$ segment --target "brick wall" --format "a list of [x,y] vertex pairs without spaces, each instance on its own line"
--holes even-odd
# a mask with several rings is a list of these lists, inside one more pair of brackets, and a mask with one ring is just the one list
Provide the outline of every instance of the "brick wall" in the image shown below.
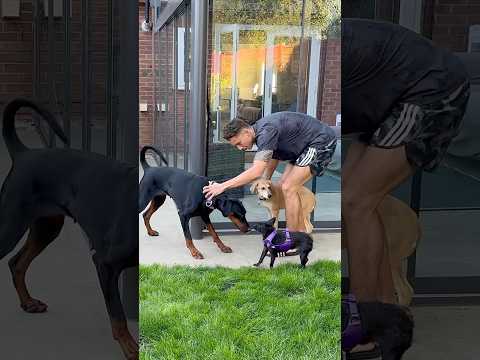
[[425,20],[433,23],[423,26],[427,28],[431,31],[432,40],[437,44],[453,51],[463,52],[467,50],[468,46],[468,34],[469,26],[475,24],[480,24],[480,0],[428,0],[426,8],[431,11],[433,8],[433,15],[425,16]]
[[[23,97],[32,98],[34,94],[34,81],[33,77],[34,65],[34,27],[33,0],[22,0],[20,10],[20,16],[11,18],[0,18],[0,108],[8,101],[15,97]],[[91,106],[90,119],[93,126],[105,127],[106,105],[105,101],[107,65],[107,35],[106,26],[107,10],[105,2],[95,2],[95,6],[90,2],[89,13],[89,64],[90,78],[88,82],[89,92],[89,101]],[[47,102],[50,95],[57,104],[52,110],[63,111],[64,89],[64,38],[63,17],[54,18],[55,40],[55,92],[48,82],[49,59],[48,52],[48,18],[43,16],[40,20],[40,39],[39,46],[40,52],[39,79],[37,99],[43,102]],[[82,64],[81,55],[81,0],[72,0],[71,34],[71,76],[70,80],[72,101],[72,123],[80,121],[81,115],[81,92],[82,88],[81,77]]]
[[139,116],[139,146],[149,145],[153,144],[153,127],[154,105],[154,90],[153,71],[152,67],[153,63],[152,52],[152,32],[143,32],[141,29],[141,25],[144,19],[145,6],[144,3],[140,3],[139,6],[139,98],[140,104],[147,104],[148,108],[147,112],[140,111]]
[[3,105],[7,101],[11,99],[13,94],[17,94],[28,97],[32,96],[32,74],[33,52],[32,42],[33,38],[33,14],[32,3],[23,1],[20,10],[21,18],[0,18],[0,103]]
[[336,114],[341,112],[341,39],[330,39],[322,42],[322,49],[326,50],[325,60],[323,66],[325,72],[323,78],[323,89],[319,91],[319,95],[318,99],[319,103],[317,107],[317,117],[330,125],[335,125],[336,118]]

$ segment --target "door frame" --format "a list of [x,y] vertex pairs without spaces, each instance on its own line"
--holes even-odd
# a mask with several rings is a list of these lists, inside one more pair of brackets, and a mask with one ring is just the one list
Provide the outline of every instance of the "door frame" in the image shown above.
[[[221,34],[226,33],[232,33],[232,63],[231,68],[232,80],[230,116],[232,120],[237,114],[238,94],[237,78],[238,56],[239,32],[244,30],[259,31],[265,31],[266,35],[266,39],[265,46],[267,50],[266,54],[264,74],[262,114],[265,116],[271,114],[272,106],[272,89],[273,75],[274,53],[274,43],[275,37],[282,36],[293,36],[301,38],[302,34],[302,30],[301,26],[282,26],[260,25],[234,24],[215,24],[213,28],[214,34],[214,53],[216,63],[220,65],[220,44]],[[308,75],[309,81],[307,100],[307,114],[315,116],[317,111],[318,85],[318,80],[321,72],[319,60],[321,48],[321,40],[314,31],[303,30],[304,37],[310,37],[312,43],[309,60],[309,71]],[[215,79],[214,109],[218,110],[220,103],[220,79]],[[219,141],[220,137],[220,128],[218,125],[214,135],[214,141]],[[311,55],[314,51],[319,53],[317,57]],[[217,111],[217,125],[219,119]]]

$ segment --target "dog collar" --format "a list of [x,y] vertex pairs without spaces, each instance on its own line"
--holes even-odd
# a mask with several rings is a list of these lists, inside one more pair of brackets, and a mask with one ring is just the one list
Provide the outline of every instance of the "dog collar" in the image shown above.
[[213,210],[215,209],[213,200],[206,200],[205,202],[205,206]]
[[[215,209],[214,204],[213,198],[209,200],[207,199],[206,198],[205,205],[206,207],[211,209],[213,210]],[[207,185],[211,185],[216,182],[213,181],[209,181],[209,184]]]
[[264,245],[270,250],[274,250],[278,252],[286,252],[294,248],[294,244],[289,232],[288,229],[285,229],[286,241],[280,244],[273,244],[273,240],[277,234],[276,230],[272,231],[264,241]]
[[342,299],[342,303],[346,303],[348,305],[349,313],[349,317],[347,325],[341,335],[342,349],[344,351],[349,351],[361,342],[363,338],[361,322],[360,315],[358,310],[358,306],[354,296],[351,294],[346,294]]

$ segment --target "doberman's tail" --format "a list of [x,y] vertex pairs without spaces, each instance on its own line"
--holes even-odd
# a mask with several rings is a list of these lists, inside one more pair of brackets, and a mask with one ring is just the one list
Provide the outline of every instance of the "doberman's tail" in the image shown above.
[[140,154],[140,162],[143,169],[144,170],[150,167],[145,158],[146,153],[149,149],[150,150],[154,152],[160,157],[162,162],[167,166],[168,166],[168,162],[163,154],[156,148],[152,146],[145,146],[141,149]]
[[55,133],[65,144],[69,144],[69,141],[67,137],[51,112],[30,100],[18,98],[11,101],[5,106],[3,114],[3,137],[12,160],[17,153],[27,150],[26,146],[19,139],[15,129],[15,116],[18,110],[23,107],[27,107],[32,109],[40,115],[45,120]]

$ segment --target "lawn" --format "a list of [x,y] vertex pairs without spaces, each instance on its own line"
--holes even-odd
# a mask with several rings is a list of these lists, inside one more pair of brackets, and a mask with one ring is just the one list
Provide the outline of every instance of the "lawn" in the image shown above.
[[185,360],[193,359],[210,360],[290,360],[327,360],[340,359],[340,263],[331,261],[322,261],[308,266],[304,271],[294,264],[278,265],[272,270],[267,269],[245,268],[238,269],[149,266],[142,266],[140,270],[140,359]]

